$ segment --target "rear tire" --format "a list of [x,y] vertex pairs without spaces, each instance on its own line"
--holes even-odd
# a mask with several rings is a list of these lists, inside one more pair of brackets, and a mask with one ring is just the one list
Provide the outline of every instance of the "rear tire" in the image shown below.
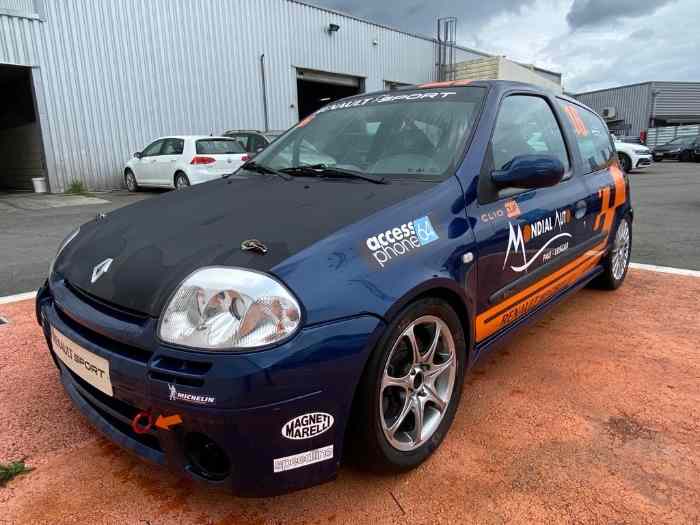
[[135,176],[131,170],[126,170],[125,175],[125,184],[129,192],[137,192],[139,188]]
[[623,153],[618,153],[619,162],[621,167],[625,173],[629,173],[631,171],[632,167],[631,158],[630,160],[629,156]]
[[400,472],[415,468],[428,458],[439,446],[450,428],[460,401],[467,355],[463,331],[458,316],[447,302],[434,298],[425,298],[408,305],[389,326],[371,355],[358,389],[355,408],[350,449],[366,468],[380,472]]
[[679,157],[679,161],[682,162],[689,162],[691,159],[691,153],[687,151],[684,151]]
[[189,180],[186,174],[182,172],[175,173],[174,184],[176,190],[181,190],[185,189],[191,185]]
[[621,220],[616,231],[612,248],[605,257],[603,262],[604,272],[594,280],[594,284],[603,289],[614,290],[621,286],[627,274],[629,265],[632,243],[632,223],[629,215],[625,215]]

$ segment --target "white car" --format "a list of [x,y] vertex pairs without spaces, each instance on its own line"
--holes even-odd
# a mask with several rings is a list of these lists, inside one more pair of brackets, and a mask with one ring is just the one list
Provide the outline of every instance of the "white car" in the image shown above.
[[622,169],[627,173],[634,169],[639,169],[651,166],[652,162],[652,154],[649,148],[640,144],[622,142],[613,134],[614,143]]
[[139,187],[160,187],[181,189],[193,185],[213,180],[233,172],[250,158],[238,140],[226,137],[198,136],[172,136],[159,138],[134,155],[126,164],[124,171],[125,182],[129,191],[137,191]]

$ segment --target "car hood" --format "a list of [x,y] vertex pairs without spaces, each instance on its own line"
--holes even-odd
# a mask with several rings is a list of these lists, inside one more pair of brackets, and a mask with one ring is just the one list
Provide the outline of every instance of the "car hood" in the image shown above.
[[637,151],[650,151],[646,146],[640,144],[620,142],[616,141],[615,143],[615,147],[617,151],[623,152],[631,154]]
[[[234,266],[266,271],[336,231],[396,203],[413,196],[435,185],[427,182],[397,182],[381,185],[356,180],[296,178],[287,181],[273,175],[235,176],[142,201],[111,213],[82,226],[80,233],[62,252],[56,263],[56,275],[62,277],[71,285],[92,296],[125,309],[157,317],[175,288],[192,272],[205,266]],[[265,255],[241,249],[241,242],[250,239],[261,240],[269,250]],[[107,259],[113,260],[107,271],[92,283],[94,268]]]
[[654,147],[654,151],[670,151],[674,150],[683,149],[687,147],[680,144],[667,144],[663,145]]

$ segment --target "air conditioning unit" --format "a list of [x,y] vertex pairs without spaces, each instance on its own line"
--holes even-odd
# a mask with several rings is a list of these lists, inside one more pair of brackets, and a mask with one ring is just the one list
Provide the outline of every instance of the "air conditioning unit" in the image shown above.
[[615,107],[606,107],[602,109],[602,117],[607,120],[611,120],[615,118],[616,116],[616,111]]

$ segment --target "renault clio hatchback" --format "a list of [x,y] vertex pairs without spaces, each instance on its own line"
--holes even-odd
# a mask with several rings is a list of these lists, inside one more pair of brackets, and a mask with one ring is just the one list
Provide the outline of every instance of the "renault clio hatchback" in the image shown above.
[[445,439],[457,411],[467,370],[487,351],[559,301],[590,282],[615,290],[625,279],[633,234],[629,187],[604,122],[580,102],[524,84],[499,81],[431,83],[392,92],[364,94],[330,104],[305,119],[229,177],[134,204],[87,223],[64,240],[37,302],[37,315],[65,389],[75,405],[105,436],[140,456],[200,480],[226,485],[242,495],[277,494],[326,481],[335,477],[345,451],[354,449],[369,468],[386,471],[409,470],[426,460]]

